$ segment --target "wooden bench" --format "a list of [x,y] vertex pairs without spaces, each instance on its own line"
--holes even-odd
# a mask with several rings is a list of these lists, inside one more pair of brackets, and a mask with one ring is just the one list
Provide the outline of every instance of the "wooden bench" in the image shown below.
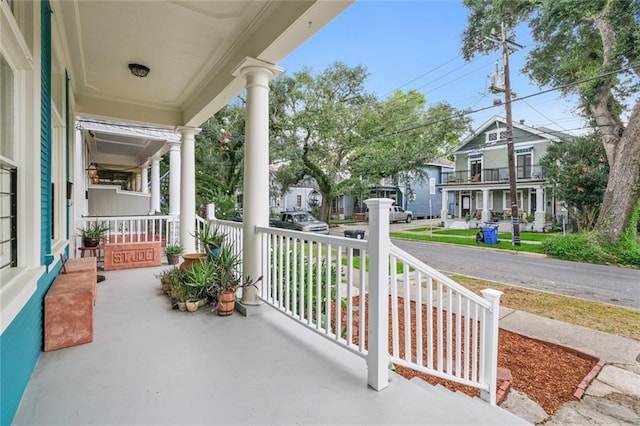
[[86,343],[93,342],[93,320],[96,286],[96,271],[87,272],[85,271],[58,275],[44,297],[44,351],[50,351]]

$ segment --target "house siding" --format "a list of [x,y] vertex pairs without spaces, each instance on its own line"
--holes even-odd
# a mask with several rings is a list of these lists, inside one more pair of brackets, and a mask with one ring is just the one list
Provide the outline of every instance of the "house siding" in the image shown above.
[[[16,412],[42,350],[43,342],[43,298],[61,269],[61,264],[57,261],[37,279],[34,292],[0,335],[0,368],[2,372],[0,376],[0,425],[11,425]],[[40,144],[40,166],[39,185],[41,198],[39,204],[41,219],[41,233],[24,243],[39,246],[40,264],[51,263],[52,258],[52,203],[51,199],[52,167],[51,74],[51,7],[47,0],[39,2],[40,12],[33,22],[41,28],[39,44],[41,49],[40,54],[41,63],[40,76],[41,96],[39,110],[41,127]]]
[[37,284],[37,289],[29,301],[11,323],[0,337],[0,366],[2,373],[0,377],[0,425],[10,425],[18,407],[23,394],[30,379],[42,349],[43,341],[43,298],[62,267],[58,261],[55,266],[49,272],[40,277]]
[[[442,170],[442,166],[428,166],[424,168],[427,177],[422,181],[415,180],[410,182],[410,187],[415,196],[415,201],[407,200],[406,209],[411,211],[415,218],[435,217],[440,215],[442,208],[442,193],[437,188],[433,194],[430,193],[430,185],[429,178],[435,179],[435,184],[441,183]],[[452,171],[452,168],[446,167],[447,171]]]

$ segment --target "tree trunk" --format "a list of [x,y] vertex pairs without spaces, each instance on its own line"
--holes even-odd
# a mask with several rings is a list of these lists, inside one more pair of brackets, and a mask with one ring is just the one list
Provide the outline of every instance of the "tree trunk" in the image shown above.
[[331,201],[328,194],[325,194],[321,192],[322,198],[322,200],[319,212],[319,217],[318,219],[327,223],[328,224],[330,220],[330,209]]
[[629,119],[629,123],[618,143],[613,146],[613,155],[609,155],[609,163],[610,169],[607,187],[605,192],[602,206],[596,227],[599,235],[611,243],[617,243],[621,234],[629,224],[633,212],[637,205],[640,198],[640,101],[634,108]]

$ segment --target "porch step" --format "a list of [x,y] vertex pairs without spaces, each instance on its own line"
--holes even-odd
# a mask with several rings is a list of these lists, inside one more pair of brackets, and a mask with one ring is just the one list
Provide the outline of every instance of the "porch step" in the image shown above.
[[438,406],[439,410],[452,410],[463,414],[468,418],[470,422],[478,424],[498,424],[521,425],[529,424],[527,421],[497,406],[493,406],[483,401],[479,398],[469,396],[459,391],[453,392],[441,385],[432,385],[417,377],[414,377],[408,381],[425,392],[425,401],[428,400],[430,404]]

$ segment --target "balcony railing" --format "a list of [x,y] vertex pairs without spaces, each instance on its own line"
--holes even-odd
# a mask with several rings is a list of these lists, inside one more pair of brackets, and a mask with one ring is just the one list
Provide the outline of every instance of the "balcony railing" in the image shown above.
[[143,216],[110,216],[106,217],[98,216],[84,217],[80,219],[77,224],[77,228],[84,229],[91,223],[98,223],[106,225],[109,228],[103,238],[105,242],[135,242],[160,241],[164,244],[177,244],[179,239],[179,217],[167,215],[147,215]]
[[[450,184],[455,185],[464,184],[493,183],[507,183],[509,178],[509,172],[507,167],[501,168],[491,168],[483,169],[479,172],[470,170],[462,170],[451,172],[442,172],[442,184]],[[533,166],[519,167],[516,168],[516,180],[520,182],[523,181],[536,181],[545,179],[543,166],[538,165]]]

